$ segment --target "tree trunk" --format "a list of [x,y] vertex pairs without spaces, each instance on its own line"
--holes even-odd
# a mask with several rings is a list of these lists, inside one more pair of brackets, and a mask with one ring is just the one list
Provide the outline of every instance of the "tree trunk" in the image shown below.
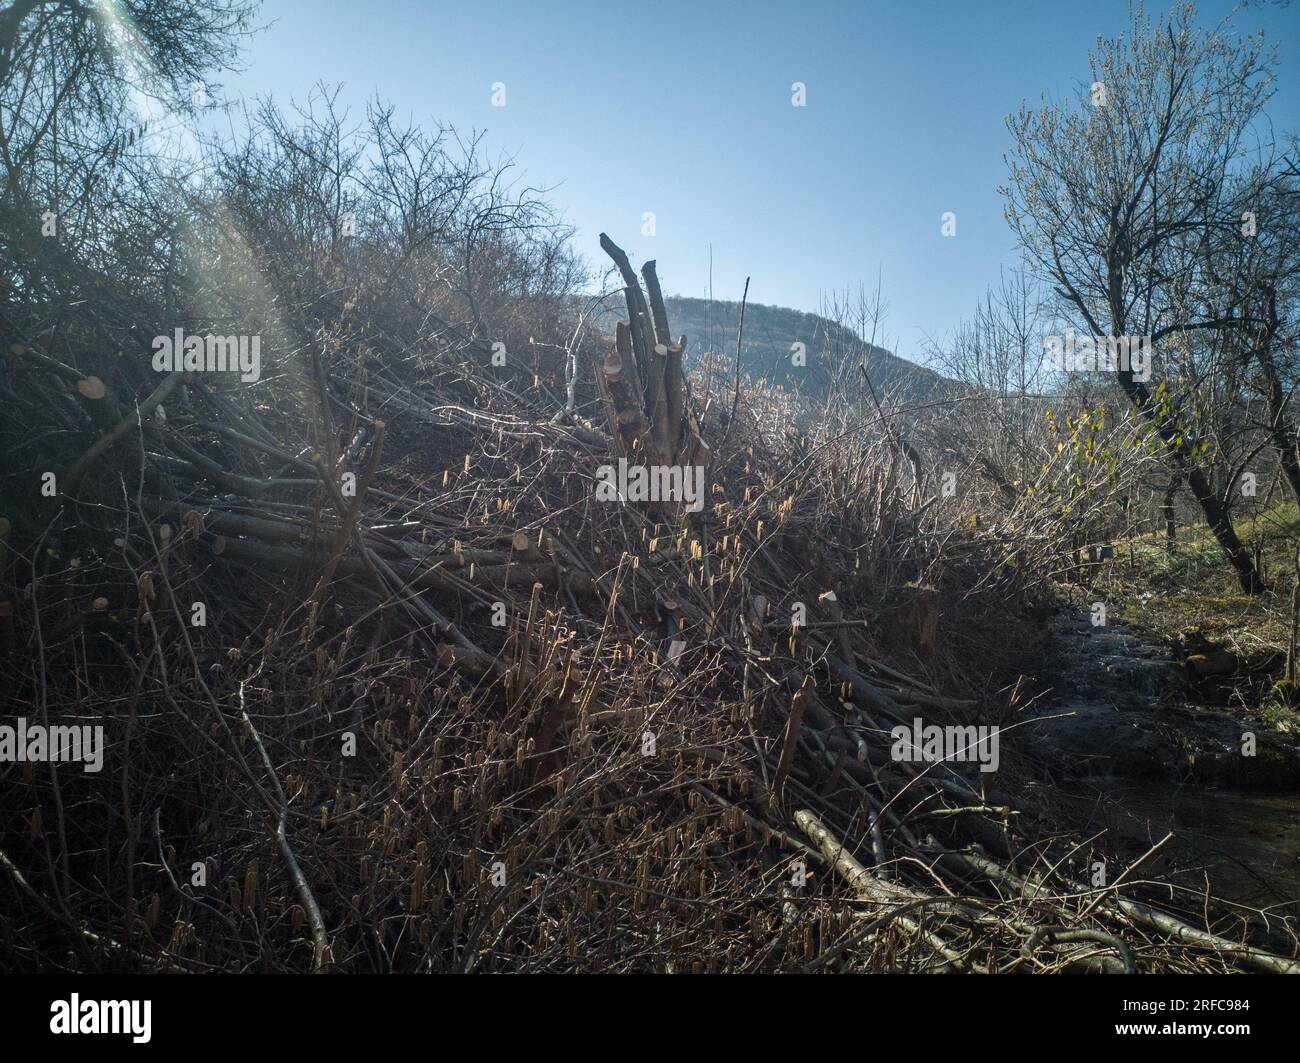
[[1166,552],[1172,555],[1177,539],[1177,527],[1174,503],[1176,493],[1181,481],[1181,476],[1174,473],[1166,490],[1161,508],[1165,524],[1166,538]]
[[603,233],[600,244],[616,263],[626,283],[625,292],[629,321],[616,324],[615,349],[602,356],[594,354],[597,385],[617,448],[632,461],[652,466],[699,465],[708,468],[710,450],[700,437],[698,423],[690,407],[686,378],[682,367],[686,336],[673,341],[661,289],[653,261],[645,262],[642,272],[647,290],[643,293],[625,253]]
[[1137,411],[1158,433],[1179,474],[1185,478],[1205,517],[1208,525],[1236,573],[1243,592],[1253,595],[1262,592],[1265,587],[1250,556],[1244,548],[1232,525],[1230,508],[1215,495],[1203,471],[1192,464],[1188,441],[1179,442],[1174,427],[1157,417],[1151,401],[1150,393],[1144,383],[1135,379],[1131,367],[1117,371],[1118,381]]
[[1260,593],[1265,587],[1252,559],[1245,549],[1233,527],[1229,510],[1210,488],[1202,472],[1198,469],[1191,469],[1187,475],[1188,484],[1201,507],[1211,530],[1236,572],[1243,591],[1248,594]]
[[1281,466],[1297,502],[1300,502],[1300,457],[1297,453],[1296,429],[1286,414],[1287,397],[1283,389],[1273,356],[1273,341],[1280,323],[1277,314],[1275,293],[1270,289],[1268,293],[1269,326],[1255,354],[1264,374],[1270,418],[1269,430],[1272,443],[1278,454]]

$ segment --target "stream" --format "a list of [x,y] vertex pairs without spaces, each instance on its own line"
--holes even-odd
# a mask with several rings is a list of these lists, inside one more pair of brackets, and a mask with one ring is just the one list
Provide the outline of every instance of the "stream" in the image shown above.
[[[1086,612],[1065,609],[1052,622],[1058,653],[1055,694],[1048,704],[1034,707],[1030,746],[1055,772],[1057,798],[1074,827],[1087,835],[1104,829],[1129,859],[1138,857],[1172,830],[1174,837],[1144,868],[1188,888],[1203,892],[1207,875],[1219,897],[1253,906],[1300,904],[1300,738],[1269,731],[1218,707],[1199,705],[1184,668],[1167,649],[1119,623],[1095,628]],[[1249,729],[1256,735],[1256,755],[1243,756],[1242,734]]]

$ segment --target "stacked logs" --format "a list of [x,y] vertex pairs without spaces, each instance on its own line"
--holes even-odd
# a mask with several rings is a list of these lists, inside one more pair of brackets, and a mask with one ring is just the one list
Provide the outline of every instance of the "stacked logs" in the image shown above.
[[642,267],[643,291],[624,251],[602,232],[599,243],[614,262],[623,280],[628,320],[617,322],[614,347],[596,360],[595,374],[610,430],[620,456],[657,466],[708,465],[709,449],[701,437],[698,421],[690,407],[688,385],[682,366],[688,337],[673,339],[654,260],[647,261]]

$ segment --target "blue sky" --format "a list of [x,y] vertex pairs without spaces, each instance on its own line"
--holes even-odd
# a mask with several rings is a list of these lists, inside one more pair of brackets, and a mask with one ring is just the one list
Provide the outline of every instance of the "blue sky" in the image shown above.
[[[408,117],[482,129],[490,152],[514,154],[527,182],[554,187],[549,197],[578,229],[578,249],[603,269],[597,238],[604,229],[638,261],[654,257],[668,292],[705,295],[712,243],[714,297],[738,299],[748,274],[751,300],[816,311],[825,292],[874,282],[879,269],[890,308],[887,330],[899,354],[918,359],[924,333],[940,335],[957,324],[1016,255],[996,189],[1005,175],[1005,115],[1045,91],[1061,97],[1087,78],[1086,54],[1098,35],[1114,36],[1128,26],[1129,0],[962,2],[958,0],[804,0],[800,2],[554,2],[266,0],[261,19],[273,24],[252,43],[242,72],[224,76],[224,97],[304,98],[315,82],[344,83],[342,97],[358,114],[374,91]],[[1300,5],[1251,7],[1233,18],[1239,30],[1263,29],[1282,48],[1277,90],[1270,112],[1278,128],[1300,129]],[[1201,3],[1202,22],[1218,22],[1233,5]],[[791,83],[807,85],[807,107],[791,107]],[[944,211],[957,214],[956,237],[939,233]],[[492,83],[506,85],[506,107],[491,106]],[[655,213],[655,236],[641,236],[643,213]]]

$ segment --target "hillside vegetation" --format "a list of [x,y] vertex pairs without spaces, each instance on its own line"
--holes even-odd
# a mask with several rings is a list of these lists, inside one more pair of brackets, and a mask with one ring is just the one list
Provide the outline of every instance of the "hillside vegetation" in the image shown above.
[[[896,394],[910,404],[941,396],[944,382],[939,374],[897,356],[863,338],[853,326],[822,315],[753,303],[746,305],[741,353],[742,370],[754,378],[801,389],[813,397],[824,396],[834,380],[864,364],[875,386],[883,393]],[[695,359],[714,351],[717,369],[726,375],[733,371],[741,306],[736,302],[670,296],[665,302],[678,328],[690,338]],[[801,343],[806,365],[795,364]]]

